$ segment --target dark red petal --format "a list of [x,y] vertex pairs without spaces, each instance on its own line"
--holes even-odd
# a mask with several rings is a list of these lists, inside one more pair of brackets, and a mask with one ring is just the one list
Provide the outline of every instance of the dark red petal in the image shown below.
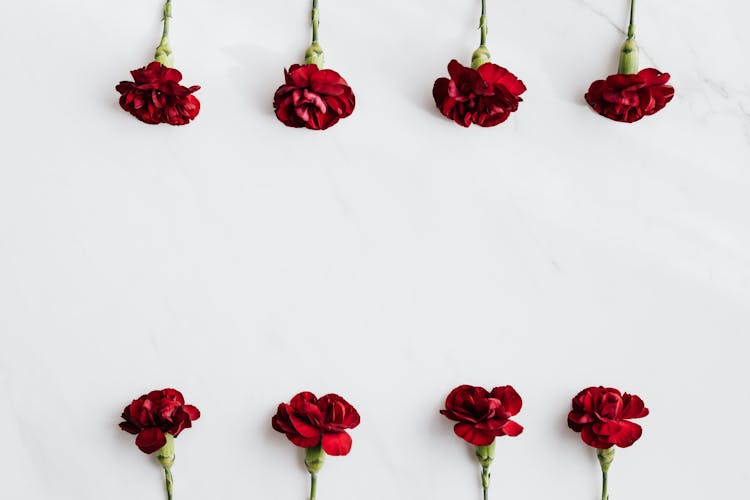
[[669,73],[664,73],[654,68],[645,68],[638,73],[638,77],[647,85],[653,86],[658,85],[665,85],[669,81],[670,77]]
[[129,422],[122,422],[118,425],[122,430],[131,434],[136,435],[140,432],[140,429],[136,426]]
[[517,436],[523,432],[523,427],[514,421],[508,420],[502,428],[502,434],[513,437]]
[[495,440],[495,436],[494,432],[486,430],[482,430],[471,424],[467,423],[459,423],[454,426],[454,433],[471,444],[478,446],[488,446]]
[[495,387],[491,392],[493,398],[497,399],[501,402],[503,410],[510,416],[518,414],[522,407],[522,399],[515,389],[509,385],[507,386]]
[[294,65],[288,70],[287,84],[297,87],[309,87],[311,76],[321,70],[314,64],[309,64],[307,65]]
[[518,96],[525,92],[527,89],[521,80],[520,80],[512,73],[505,68],[499,66],[492,63],[485,63],[478,68],[477,71],[487,83],[494,85],[501,85],[508,89],[513,95]]
[[166,437],[160,429],[154,428],[149,428],[141,431],[136,438],[135,442],[139,449],[145,453],[150,454],[162,448],[166,443]]
[[277,413],[272,418],[272,427],[279,432],[287,433],[291,432],[295,432],[293,427],[289,419],[289,409],[288,405],[282,403],[278,406]]
[[627,421],[622,421],[617,423],[619,428],[617,432],[611,435],[610,441],[611,441],[616,445],[622,448],[629,447],[642,436],[642,429],[640,425]]
[[198,408],[192,405],[185,405],[184,407],[183,405],[183,410],[188,414],[191,420],[196,420],[200,418],[200,412]]
[[323,435],[321,442],[323,451],[332,456],[342,456],[348,454],[352,445],[352,438],[345,432],[339,432],[337,433],[328,433]]
[[301,392],[294,396],[290,402],[290,406],[297,408],[301,407],[308,403],[316,404],[317,400],[316,396],[310,392],[305,391]]
[[336,72],[332,70],[326,69],[313,73],[310,78],[310,89],[317,93],[331,95],[341,95],[349,88],[346,81]]
[[320,430],[310,422],[293,412],[289,416],[289,420],[295,431],[301,435],[301,436],[310,438],[320,436]]
[[581,437],[584,442],[590,446],[600,449],[606,449],[612,447],[613,443],[609,442],[605,437],[601,437],[594,433],[591,426],[584,426],[581,432]]
[[447,68],[451,79],[455,81],[458,81],[465,77],[468,71],[475,71],[470,68],[465,67],[458,62],[456,59],[450,61]]
[[298,447],[307,448],[319,445],[321,440],[319,435],[315,437],[307,438],[295,433],[287,433],[286,435],[289,440]]

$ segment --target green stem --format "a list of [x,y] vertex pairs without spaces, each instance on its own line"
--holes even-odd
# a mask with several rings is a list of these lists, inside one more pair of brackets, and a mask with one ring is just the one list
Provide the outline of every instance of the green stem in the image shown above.
[[318,42],[319,22],[320,16],[318,6],[318,0],[313,0],[312,5],[312,42],[305,53],[305,64],[314,64],[318,66],[318,68],[322,69],[324,64],[324,53],[322,48]]
[[489,467],[483,465],[482,470],[482,476],[483,498],[484,500],[488,500],[489,483],[490,479]]
[[319,21],[319,17],[318,0],[313,0],[312,15],[312,43],[314,44],[318,42]]
[[618,74],[636,74],[639,70],[639,49],[635,37],[635,26],[634,22],[635,6],[635,0],[630,0],[630,18],[627,35],[627,38],[622,48],[618,68]]
[[487,36],[487,25],[486,4],[486,0],[482,0],[482,11],[480,19],[480,24],[481,34],[480,45],[485,47]]
[[316,498],[317,484],[317,473],[310,473],[311,481],[310,496],[310,500],[315,500]]
[[173,479],[171,469],[164,467],[165,475],[167,495],[168,500],[172,500],[173,496]]
[[635,6],[635,0],[631,0],[630,7],[630,18],[628,32],[628,38],[630,39],[634,38],[635,34],[634,18]]
[[172,51],[169,42],[169,30],[170,20],[172,16],[172,5],[171,0],[166,0],[163,12],[163,34],[159,45],[156,49],[154,59],[167,67],[173,67],[174,59]]
[[608,500],[608,472],[615,456],[615,446],[607,449],[597,449],[597,457],[600,463],[602,474],[602,500]]
[[472,55],[472,59],[471,68],[476,69],[490,60],[490,53],[486,46],[487,33],[488,29],[488,19],[486,13],[486,0],[482,0],[482,11],[480,19],[480,28],[481,32],[480,45],[474,52]]
[[172,500],[173,486],[173,478],[171,472],[171,468],[175,460],[174,442],[174,438],[171,434],[167,433],[165,435],[166,439],[166,443],[157,453],[157,458],[165,472],[165,476],[167,495],[168,500]]
[[169,21],[172,16],[172,11],[171,6],[172,8],[171,0],[167,0],[164,7],[163,16],[163,33],[162,37],[164,38],[168,37],[169,33]]

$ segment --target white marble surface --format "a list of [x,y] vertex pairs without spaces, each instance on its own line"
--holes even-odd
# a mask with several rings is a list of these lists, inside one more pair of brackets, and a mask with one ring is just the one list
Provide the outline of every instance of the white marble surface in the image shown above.
[[118,108],[114,84],[148,61],[159,33],[160,2],[41,1],[3,3],[0,16],[2,146],[0,156],[0,496],[8,500],[164,499],[160,469],[117,426],[123,405],[146,390],[174,385],[203,411],[203,417],[177,439],[176,500],[236,498],[304,500],[308,486],[299,451],[269,427],[275,405],[303,389],[344,394],[363,414],[350,456],[329,460],[320,478],[319,500],[479,499],[478,466],[438,411],[448,390],[461,383],[514,385],[525,399],[522,436],[499,441],[491,498],[596,500],[600,476],[593,454],[564,424],[571,395],[589,384],[610,384],[643,396],[651,410],[641,442],[619,454],[612,469],[612,500],[739,498],[748,491],[750,285],[750,125],[749,4],[736,0],[640,2],[637,25],[643,63],[671,73],[677,96],[665,110],[632,126],[611,122],[589,111],[582,98],[590,82],[613,72],[628,10],[625,0],[489,1],[492,59],[522,77],[529,89],[518,113],[497,129],[463,129],[440,116],[431,100],[431,86],[452,57],[467,63],[475,46],[478,2],[383,0],[379,2],[322,0],[321,38],[330,64],[349,80],[358,98],[355,114],[324,134],[286,128],[275,120],[270,103],[285,66],[299,60],[307,40],[307,1],[175,0],[172,43],[186,83],[203,85],[199,120],[183,128],[144,126]]

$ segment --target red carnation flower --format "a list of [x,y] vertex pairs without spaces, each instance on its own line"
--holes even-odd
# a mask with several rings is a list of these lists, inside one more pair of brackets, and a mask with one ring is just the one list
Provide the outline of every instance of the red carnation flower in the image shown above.
[[[509,418],[518,414],[522,406],[522,399],[512,386],[506,386],[496,387],[490,392],[481,387],[462,385],[452,390],[446,399],[445,404],[446,408],[439,412],[451,420],[458,422],[454,427],[454,433],[475,447],[475,455],[482,468],[482,484],[485,500],[488,498],[490,478],[489,468],[494,459],[496,436],[517,436],[523,431],[523,427]],[[485,62],[482,67],[490,64]]]
[[287,438],[297,446],[304,448],[310,448],[321,445],[324,452],[330,455],[339,456],[348,454],[351,448],[352,440],[346,430],[354,428],[360,423],[360,417],[355,408],[340,396],[336,394],[327,394],[319,399],[313,394],[309,392],[302,392],[293,397],[289,404],[282,403],[278,407],[277,413],[272,419],[272,426],[276,431],[286,434]]
[[445,402],[446,409],[439,411],[451,420],[459,422],[454,427],[454,433],[474,446],[487,446],[493,443],[497,436],[517,436],[523,431],[523,427],[509,418],[518,414],[522,406],[522,399],[512,386],[495,387],[490,393],[485,388],[466,385],[462,385],[452,390]]
[[315,130],[324,130],[336,124],[340,119],[345,118],[352,114],[355,106],[355,97],[352,90],[344,79],[335,71],[328,69],[321,69],[315,64],[308,64],[302,65],[294,64],[285,73],[285,79],[286,83],[277,90],[274,97],[274,109],[279,120],[288,126],[298,128],[304,127]]
[[177,70],[163,65],[159,62],[153,61],[148,66],[131,71],[134,81],[123,81],[115,88],[121,95],[119,102],[122,108],[143,122],[151,124],[166,123],[173,125],[183,125],[188,123],[196,117],[200,110],[200,103],[193,93],[200,89],[200,86],[185,87],[179,83],[183,75]]
[[436,105],[443,115],[466,127],[473,123],[483,127],[491,127],[503,122],[509,117],[510,113],[518,110],[518,103],[522,101],[520,95],[527,90],[522,81],[506,69],[489,62],[484,63],[476,69],[464,66],[452,59],[448,66],[450,78],[440,78],[436,80],[433,89],[433,95]]
[[616,446],[623,448],[630,446],[643,435],[641,426],[627,420],[647,416],[649,412],[641,398],[635,395],[623,394],[617,389],[600,387],[590,387],[580,392],[572,401],[572,410],[568,416],[568,426],[575,431],[581,433],[582,440],[590,446],[600,449],[606,449]]
[[160,449],[168,443],[166,433],[176,438],[184,429],[192,427],[192,421],[200,418],[200,411],[194,406],[185,404],[184,398],[180,392],[174,389],[167,388],[162,390],[155,390],[134,400],[130,405],[126,406],[122,414],[124,421],[119,424],[121,429],[131,434],[137,435],[135,443],[144,453],[150,454]]
[[669,73],[663,73],[653,68],[648,68],[634,74],[616,74],[609,76],[604,80],[599,80],[592,83],[585,97],[590,106],[601,115],[616,121],[632,123],[646,116],[654,114],[666,106],[672,99],[674,95],[674,88],[666,83],[671,79]]

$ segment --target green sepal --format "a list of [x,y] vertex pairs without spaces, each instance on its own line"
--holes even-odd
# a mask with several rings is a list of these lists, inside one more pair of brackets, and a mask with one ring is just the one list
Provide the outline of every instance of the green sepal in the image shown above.
[[157,459],[164,469],[170,469],[173,464],[175,460],[175,451],[174,438],[170,433],[165,433],[166,443],[163,447],[158,450],[157,455]]
[[482,65],[490,61],[490,53],[485,45],[482,45],[474,51],[472,55],[471,67],[474,69],[478,69]]
[[321,445],[316,446],[305,449],[305,464],[309,473],[313,474],[317,474],[321,470],[323,466],[325,461],[326,453],[322,449]]
[[621,51],[618,68],[618,74],[635,74],[639,72],[639,48],[634,38],[628,38],[623,45]]
[[476,446],[475,450],[475,454],[480,464],[484,467],[489,467],[494,459],[495,449],[496,445],[496,441],[493,441],[490,445],[484,446]]
[[308,48],[305,53],[305,64],[313,64],[317,65],[319,69],[322,69],[324,65],[324,52],[321,46],[318,42],[313,42]]
[[615,447],[613,446],[606,449],[597,449],[597,457],[600,463],[602,472],[607,474],[611,465],[615,457]]
[[156,49],[154,57],[155,61],[159,62],[164,66],[172,68],[174,65],[174,56],[167,36],[163,36],[160,44]]

